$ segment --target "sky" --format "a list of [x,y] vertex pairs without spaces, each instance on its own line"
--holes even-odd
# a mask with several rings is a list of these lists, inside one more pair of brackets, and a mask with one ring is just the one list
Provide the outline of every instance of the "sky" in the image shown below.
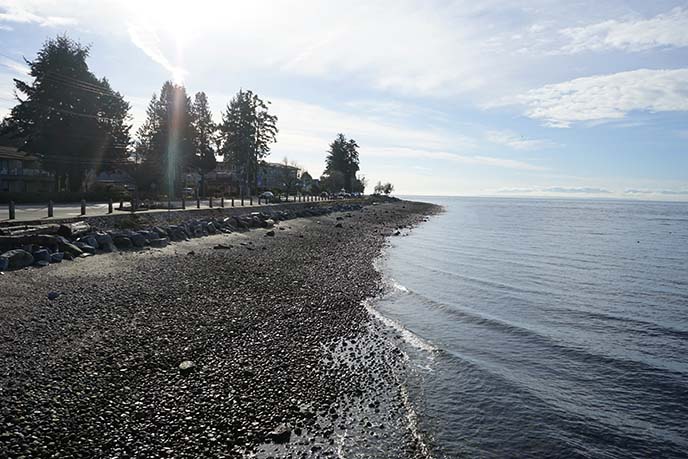
[[12,78],[27,79],[24,58],[32,60],[45,40],[62,33],[91,46],[90,70],[105,78],[132,104],[132,122],[136,127],[144,121],[146,104],[166,79],[184,83],[189,92],[206,91],[216,119],[239,88],[250,89],[271,102],[270,111],[278,116],[279,135],[268,160],[294,160],[316,177],[322,173],[328,145],[340,131],[359,143],[361,173],[367,178],[369,190],[379,181],[394,183],[397,194],[418,195],[538,196],[688,200],[688,1],[553,0],[411,1],[402,0],[182,1],[0,0],[0,117],[14,105]]

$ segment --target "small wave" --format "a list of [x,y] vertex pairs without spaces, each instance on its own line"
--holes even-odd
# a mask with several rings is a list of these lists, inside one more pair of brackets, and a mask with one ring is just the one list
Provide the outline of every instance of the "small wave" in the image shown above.
[[409,292],[408,288],[401,284],[393,280],[391,280],[393,288],[405,293],[409,293]]
[[398,322],[390,318],[386,317],[374,308],[368,301],[364,301],[364,306],[371,315],[386,326],[395,330],[402,336],[403,340],[415,348],[430,353],[435,353],[438,349],[430,343],[406,328]]
[[409,396],[408,390],[405,385],[401,384],[400,389],[402,401],[406,412],[407,427],[416,441],[419,451],[420,457],[430,459],[434,458],[426,441],[424,437],[419,428],[418,415],[415,410]]

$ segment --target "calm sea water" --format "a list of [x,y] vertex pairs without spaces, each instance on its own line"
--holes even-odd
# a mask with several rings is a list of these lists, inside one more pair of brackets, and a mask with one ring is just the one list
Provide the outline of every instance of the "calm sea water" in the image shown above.
[[408,236],[394,238],[379,267],[395,288],[372,307],[405,331],[410,362],[409,396],[417,414],[417,424],[434,457],[688,457],[688,203],[661,203],[614,201],[465,198],[417,198],[445,205],[447,211],[412,231]]

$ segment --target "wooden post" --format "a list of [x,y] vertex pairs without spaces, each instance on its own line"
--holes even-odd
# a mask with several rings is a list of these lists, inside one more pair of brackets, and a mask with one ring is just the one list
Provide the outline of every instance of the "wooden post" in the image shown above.
[[108,205],[108,214],[112,214],[113,212],[113,202],[112,198],[109,198]]
[[212,196],[208,198],[209,200],[209,208],[213,208],[213,200]]
[[225,207],[225,199],[223,195],[221,198],[220,204],[222,209],[223,208]]
[[197,194],[196,205],[197,209],[200,209],[200,195]]
[[181,199],[181,206],[184,211],[186,208],[186,203],[184,194],[182,194]]
[[121,199],[119,205],[119,210],[122,210],[124,206],[124,201],[125,200]]
[[10,201],[9,204],[9,218],[10,220],[14,220],[16,217],[16,212],[15,205],[14,201]]
[[172,207],[171,202],[171,198],[172,197],[168,196],[168,202],[167,209],[170,210],[171,210]]
[[81,202],[81,216],[85,216],[86,214],[86,204],[85,199],[82,199]]
[[48,217],[51,218],[53,217],[53,201],[51,200],[49,200],[48,205]]
[[242,193],[241,198],[241,205],[243,208],[244,204],[244,197]]
[[234,196],[232,196],[231,199],[231,207],[234,207],[235,206],[234,201]]
[[249,198],[250,205],[252,206],[253,204],[253,199],[252,194]]

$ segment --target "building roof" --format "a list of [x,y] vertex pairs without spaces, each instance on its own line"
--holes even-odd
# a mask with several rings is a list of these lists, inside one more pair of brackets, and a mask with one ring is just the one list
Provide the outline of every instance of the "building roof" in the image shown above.
[[0,159],[21,160],[29,161],[33,160],[37,160],[38,158],[25,152],[19,151],[16,147],[4,146],[0,146]]
[[266,162],[262,164],[263,166],[281,168],[285,168],[298,170],[299,168],[295,166],[290,165],[286,165],[282,163],[270,162]]

